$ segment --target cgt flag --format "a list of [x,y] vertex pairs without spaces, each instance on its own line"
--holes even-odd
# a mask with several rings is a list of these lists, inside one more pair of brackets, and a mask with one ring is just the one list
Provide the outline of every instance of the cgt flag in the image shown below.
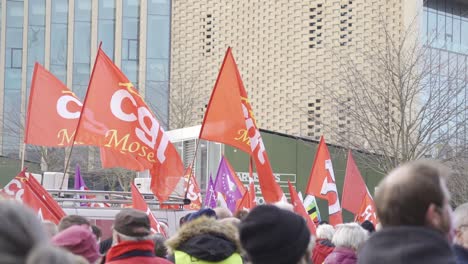
[[167,238],[167,235],[165,231],[161,226],[161,225],[154,215],[151,211],[148,205],[141,194],[138,189],[134,184],[132,181],[131,185],[132,201],[132,207],[137,210],[139,210],[145,212],[148,216],[150,220],[152,232],[155,233],[159,233],[163,235],[163,236]]
[[307,187],[306,194],[315,196],[319,198],[328,200],[329,214],[329,218],[330,224],[334,226],[343,223],[341,207],[340,206],[333,168],[329,152],[324,139],[322,135],[318,148],[310,175],[309,182]]
[[131,158],[125,163],[125,159],[121,159],[120,167],[133,169],[135,160],[144,168],[149,169],[152,177],[151,184],[151,189],[160,201],[166,201],[184,174],[184,168],[178,153],[154,115],[150,110],[131,82],[127,78],[99,47],[90,81],[76,133],[76,141],[89,145],[96,145],[126,154]]
[[348,210],[356,215],[360,209],[362,202],[366,197],[364,196],[368,195],[368,190],[366,185],[353,158],[351,150],[349,150],[348,153],[347,165],[346,170],[343,188],[342,199],[342,204],[343,208]]
[[278,184],[275,180],[262,138],[256,124],[251,106],[235,61],[230,48],[228,48],[216,82],[205,114],[199,138],[222,143],[238,148],[251,155],[255,163],[259,178],[259,182],[263,196],[266,202],[272,203],[279,201],[284,198],[283,192]]
[[367,220],[368,220],[373,223],[374,226],[376,226],[378,222],[378,219],[376,213],[376,209],[375,204],[372,198],[368,192],[367,193],[363,199],[359,210],[356,214],[355,218],[355,222],[361,223]]

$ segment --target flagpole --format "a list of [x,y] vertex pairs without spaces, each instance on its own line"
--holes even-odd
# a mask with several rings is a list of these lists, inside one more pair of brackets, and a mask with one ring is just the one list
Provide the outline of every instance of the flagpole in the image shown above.
[[231,47],[228,47],[227,51],[225,55],[219,72],[211,95],[209,101],[203,120],[195,150],[195,154],[191,164],[191,168],[190,175],[185,193],[184,198],[186,198],[188,193],[188,190],[192,176],[192,173],[193,165],[195,161],[198,150],[198,146],[201,139],[201,137],[206,119],[207,118],[206,113],[209,109],[210,108],[214,93],[220,78],[221,73],[223,69],[227,58],[229,53],[230,53]]
[[25,154],[26,147],[26,143],[23,142],[22,146],[21,161],[21,170],[25,169],[24,168]]
[[86,102],[88,97],[89,87],[90,84],[93,78],[94,73],[95,71],[95,67],[98,60],[99,52],[101,51],[102,41],[101,41],[98,47],[98,51],[94,62],[93,68],[88,85],[88,87],[83,104],[81,113],[74,133],[71,147],[66,164],[60,187],[59,189],[62,190],[66,172],[68,169],[72,153],[78,130],[79,127],[83,116],[83,111],[85,108]]

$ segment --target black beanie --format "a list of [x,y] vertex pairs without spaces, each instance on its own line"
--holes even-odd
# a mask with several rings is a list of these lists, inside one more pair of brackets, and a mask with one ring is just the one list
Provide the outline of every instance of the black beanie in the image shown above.
[[284,210],[272,205],[261,205],[254,208],[241,223],[240,228],[240,238],[242,246],[247,252],[252,262],[256,264],[269,264],[273,263],[280,264],[296,264],[304,256],[310,240],[310,233],[304,219],[292,212]]

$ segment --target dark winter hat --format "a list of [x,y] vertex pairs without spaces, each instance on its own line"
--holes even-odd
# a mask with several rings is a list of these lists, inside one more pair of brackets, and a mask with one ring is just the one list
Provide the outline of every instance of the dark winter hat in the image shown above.
[[258,264],[269,264],[273,263],[280,264],[298,263],[301,258],[306,252],[310,239],[310,232],[307,227],[305,220],[301,217],[292,212],[284,210],[272,205],[261,205],[254,208],[241,223],[240,228],[240,238],[242,246],[247,252],[253,263]]
[[202,216],[204,216],[212,218],[218,218],[216,217],[216,213],[213,209],[209,208],[205,208],[191,214],[188,217],[187,221],[192,221]]
[[373,224],[373,223],[368,220],[365,220],[365,221],[361,223],[361,227],[366,230],[370,233],[371,233],[375,232],[375,228]]
[[133,209],[123,209],[116,215],[114,224],[114,228],[118,233],[132,237],[143,237],[151,234],[151,228],[150,221],[147,215],[142,211],[137,210]]

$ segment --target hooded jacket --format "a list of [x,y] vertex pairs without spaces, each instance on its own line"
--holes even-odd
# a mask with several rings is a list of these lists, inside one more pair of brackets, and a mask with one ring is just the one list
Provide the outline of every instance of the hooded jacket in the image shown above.
[[372,264],[376,263],[383,264],[452,264],[456,263],[452,250],[446,238],[441,233],[426,227],[404,226],[398,227],[386,227],[379,231],[374,233],[363,246],[358,255],[358,264]]
[[174,255],[174,263],[181,264],[196,262],[201,264],[207,262],[212,263],[235,264],[239,264],[243,263],[240,254],[240,246],[238,240],[238,231],[232,226],[223,224],[212,218],[202,217],[184,224],[177,234],[165,242]]
[[454,244],[453,248],[456,258],[457,264],[468,264],[468,249],[456,244]]
[[351,249],[347,248],[340,247],[336,247],[331,254],[329,254],[326,258],[324,262],[326,264],[356,264],[357,262],[357,257],[355,251]]
[[335,247],[333,243],[330,240],[326,239],[317,239],[312,253],[312,259],[313,263],[321,264],[324,263],[325,258],[333,251]]

